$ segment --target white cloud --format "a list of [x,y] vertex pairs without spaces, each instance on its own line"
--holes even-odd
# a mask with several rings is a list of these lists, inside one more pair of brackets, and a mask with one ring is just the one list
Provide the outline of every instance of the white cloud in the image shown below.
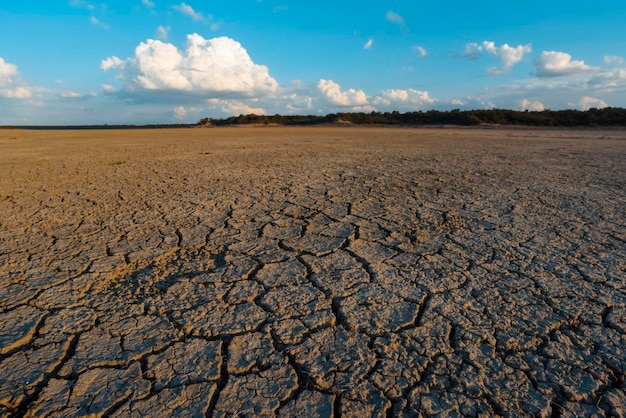
[[59,97],[66,99],[86,99],[90,98],[97,97],[97,92],[93,92],[93,91],[86,94],[84,94],[77,92],[68,90],[64,90],[59,93]]
[[16,65],[7,62],[2,58],[0,56],[0,97],[15,99],[26,99],[31,97],[31,93],[30,89],[22,84],[19,75],[18,69]]
[[602,71],[596,74],[591,80],[592,84],[599,82],[608,82],[620,80],[626,80],[626,68],[614,68],[607,71]]
[[5,62],[3,58],[0,58],[0,86],[5,85],[11,84],[14,78],[18,76],[18,71],[16,65]]
[[204,16],[200,13],[196,12],[192,7],[183,2],[179,5],[172,6],[173,8],[181,13],[190,17],[195,21],[199,21],[204,20]]
[[177,119],[181,119],[184,118],[187,113],[186,109],[182,106],[179,106],[174,109],[174,114]]
[[466,44],[463,55],[469,58],[473,59],[477,59],[481,57],[482,55],[482,46],[476,43],[468,43],[470,44]]
[[592,108],[600,108],[598,109],[609,107],[609,105],[603,100],[597,98],[586,96],[584,96],[580,101],[577,106],[582,110],[586,111]]
[[[310,114],[314,106],[316,99],[320,100],[320,92],[315,85],[307,85],[299,80],[294,80],[291,84],[290,88],[281,88],[276,96],[266,99],[261,99],[261,103],[254,103],[266,109],[268,113],[303,114]],[[321,99],[325,103],[326,99]]]
[[626,68],[614,68],[607,71],[603,71],[596,74],[589,80],[589,84],[596,88],[610,90],[621,87],[622,88],[626,88]]
[[448,107],[457,108],[461,108],[469,110],[472,109],[491,109],[496,107],[495,103],[489,98],[483,97],[466,96],[459,98],[451,98],[447,100]]
[[408,28],[403,17],[395,12],[394,12],[390,10],[386,12],[386,17],[387,21],[397,24],[403,32],[407,32]]
[[334,105],[345,106],[358,106],[367,104],[367,96],[363,90],[358,90],[350,89],[346,91],[341,91],[340,85],[330,80],[320,79],[317,85],[318,90],[322,93],[324,98],[330,103]]
[[108,26],[100,21],[95,17],[93,16],[90,17],[90,22],[95,25],[105,29],[109,29],[109,26]]
[[122,60],[114,56],[103,60],[100,66],[102,70],[118,70],[118,77],[126,82],[125,90],[131,93],[140,92],[165,93],[180,92],[190,95],[221,98],[226,97],[249,97],[269,95],[276,92],[279,84],[270,75],[267,66],[255,64],[241,44],[227,37],[220,37],[207,40],[197,34],[187,35],[187,48],[182,52],[174,45],[151,39],[141,43],[136,47],[134,57]]
[[13,99],[27,99],[31,97],[31,90],[26,87],[21,86],[17,86],[9,89],[5,89],[0,87],[0,97],[3,97]]
[[[588,72],[574,76],[566,77],[533,77],[486,87],[480,91],[473,93],[473,97],[479,97],[486,101],[492,102],[499,108],[518,109],[524,100],[528,108],[535,101],[539,102],[547,109],[569,109],[573,108],[584,109],[591,107],[601,107],[607,103],[613,106],[624,107],[624,97],[626,97],[626,68],[622,69],[613,69],[603,72]],[[476,103],[472,104],[463,98],[464,108],[481,107]],[[592,103],[590,98],[581,102],[581,97],[600,98],[601,102]]]
[[579,60],[572,60],[571,55],[563,52],[551,51],[543,51],[541,55],[535,61],[537,68],[537,77],[556,77],[584,73],[598,70],[598,68],[590,66]]
[[169,27],[159,26],[157,29],[157,37],[161,39],[162,40],[166,40],[168,37],[169,32],[170,28]]
[[155,7],[155,3],[153,1],[149,0],[142,0],[142,4],[148,8],[153,8]]
[[404,90],[400,89],[383,90],[372,102],[373,106],[402,111],[420,109],[435,103],[436,99],[430,97],[428,92],[411,89]]
[[109,93],[115,93],[119,90],[114,87],[108,84],[103,84],[101,87],[104,92]]
[[488,70],[490,73],[499,74],[509,71],[514,65],[523,59],[524,54],[529,53],[532,51],[531,45],[519,45],[516,47],[512,47],[505,43],[501,47],[496,47],[494,43],[485,41],[483,45],[486,51],[493,55],[498,57],[502,62],[503,66],[500,68],[492,68]]
[[92,11],[95,9],[94,5],[84,0],[71,0],[68,2],[71,7],[79,8],[83,8]]
[[421,58],[425,58],[428,56],[428,52],[427,51],[424,47],[417,45],[412,48],[413,51],[420,55]]
[[373,44],[373,42],[374,42],[372,38],[371,38],[364,44],[363,48],[366,49],[366,50],[371,48]]
[[622,57],[618,56],[604,56],[604,62],[609,65],[620,65],[624,64],[624,60]]
[[220,109],[224,114],[229,115],[251,114],[262,115],[266,114],[265,109],[258,107],[252,107],[240,101],[233,100],[215,99],[211,99],[207,102],[214,107]]
[[305,95],[301,96],[295,93],[283,98],[287,101],[284,108],[288,114],[301,114],[305,112],[309,113],[313,107],[314,100],[313,97],[307,96]]
[[100,65],[101,70],[106,71],[110,70],[111,69],[123,69],[126,63],[119,58],[115,56],[112,56],[102,61]]
[[79,98],[83,97],[83,95],[77,92],[71,91],[63,91],[59,93],[59,96],[63,98]]
[[545,106],[541,102],[537,101],[532,101],[525,99],[523,99],[520,104],[521,111],[522,110],[537,111],[541,111],[545,110]]
[[519,45],[515,47],[511,47],[506,43],[498,47],[491,41],[484,41],[482,44],[472,43],[466,45],[464,52],[465,56],[472,59],[477,59],[484,53],[498,57],[502,62],[502,67],[491,67],[487,69],[487,74],[492,75],[498,75],[503,74],[511,70],[512,67],[523,59],[524,55],[531,52],[532,48],[530,44],[524,45]]

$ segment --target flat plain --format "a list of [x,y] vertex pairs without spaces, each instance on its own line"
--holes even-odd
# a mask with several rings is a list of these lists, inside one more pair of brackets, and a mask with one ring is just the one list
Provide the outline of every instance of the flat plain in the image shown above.
[[0,130],[0,416],[444,416],[626,416],[626,130],[459,129],[326,127],[304,128],[270,127],[158,130],[46,131]]

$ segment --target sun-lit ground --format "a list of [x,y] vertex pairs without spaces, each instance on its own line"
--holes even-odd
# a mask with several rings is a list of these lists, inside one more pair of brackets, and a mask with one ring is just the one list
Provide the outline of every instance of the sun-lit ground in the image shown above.
[[625,414],[626,399],[626,130],[430,129],[320,127],[312,128],[238,128],[102,131],[0,131],[0,415],[63,416],[97,414],[124,416],[214,415],[357,416],[460,414],[570,416]]

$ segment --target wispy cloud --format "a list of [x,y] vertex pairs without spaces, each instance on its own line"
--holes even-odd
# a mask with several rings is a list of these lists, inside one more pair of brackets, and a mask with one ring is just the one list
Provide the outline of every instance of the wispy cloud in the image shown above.
[[109,26],[103,23],[93,16],[92,17],[91,15],[90,20],[91,23],[104,29],[109,29]]
[[71,0],[67,3],[72,7],[77,8],[82,8],[91,11],[95,10],[95,6],[92,4],[84,0]]
[[393,11],[389,10],[386,14],[386,20],[399,26],[402,31],[406,33],[407,31],[408,33],[408,28],[403,17],[397,13]]
[[157,29],[156,34],[157,32],[157,37],[162,40],[167,40],[169,33],[170,27],[159,26]]
[[626,68],[612,68],[605,71],[601,71],[595,74],[589,81],[589,85],[597,89],[610,92],[620,89],[622,90],[626,90]]
[[428,56],[428,52],[427,51],[424,47],[417,45],[412,48],[413,51],[417,53],[420,57],[421,58],[425,58]]
[[[96,6],[92,3],[85,0],[69,0],[68,3],[71,7],[79,9],[83,9],[87,10],[92,13],[96,11]],[[90,15],[89,20],[93,25],[98,26],[105,29],[109,29],[110,27],[102,22],[92,14]],[[107,5],[103,3],[99,4],[100,11],[103,11],[107,9]]]
[[80,98],[83,96],[80,93],[72,91],[63,91],[59,93],[59,96],[63,98]]
[[[499,108],[541,110],[541,105],[546,109],[560,109],[573,108],[585,110],[594,107],[599,108],[622,103],[626,93],[626,69],[612,68],[605,71],[584,70],[584,71],[564,74],[569,76],[530,77],[498,85],[492,85],[472,95],[494,104]],[[466,103],[465,108],[484,108],[480,103],[468,104]],[[570,59],[565,62],[574,62]]]
[[103,84],[101,87],[104,92],[107,93],[115,93],[119,90],[117,89],[111,85],[107,84]]
[[155,7],[155,3],[153,1],[149,0],[142,0],[142,4],[146,7],[149,8],[153,8]]
[[204,16],[200,13],[195,11],[192,7],[183,2],[179,4],[181,5],[176,5],[172,6],[174,9],[181,13],[190,17],[195,21],[200,21],[204,20]]
[[371,38],[364,44],[363,48],[366,49],[366,50],[371,48],[373,44],[373,42],[374,42],[372,38]]
[[221,110],[225,114],[229,115],[250,114],[262,115],[266,114],[266,110],[261,107],[256,107],[250,106],[238,100],[211,99],[207,101],[212,107]]
[[609,65],[620,65],[624,64],[624,60],[622,57],[618,56],[604,56],[604,62]]
[[60,98],[69,99],[86,99],[90,98],[97,97],[97,93],[95,92],[90,92],[86,94],[84,94],[74,91],[62,91],[58,94]]
[[471,43],[466,45],[464,52],[464,56],[473,59],[477,59],[484,53],[494,56],[500,59],[502,63],[502,67],[491,67],[486,70],[487,74],[492,75],[500,75],[509,72],[512,68],[512,67],[523,59],[524,55],[531,52],[532,48],[530,44],[524,45],[519,45],[515,47],[510,46],[506,43],[498,47],[491,41],[483,41],[483,44]]

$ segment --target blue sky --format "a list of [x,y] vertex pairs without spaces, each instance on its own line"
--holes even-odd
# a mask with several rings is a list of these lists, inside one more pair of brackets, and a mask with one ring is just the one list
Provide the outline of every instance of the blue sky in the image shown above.
[[221,117],[248,113],[321,114],[345,111],[431,110],[499,108],[538,110],[601,107],[626,107],[626,1],[618,0],[591,2],[528,0],[521,2],[440,0],[432,3],[412,0],[364,1],[212,0],[31,0],[0,0],[0,125],[39,124],[164,123],[195,122],[204,117]]

